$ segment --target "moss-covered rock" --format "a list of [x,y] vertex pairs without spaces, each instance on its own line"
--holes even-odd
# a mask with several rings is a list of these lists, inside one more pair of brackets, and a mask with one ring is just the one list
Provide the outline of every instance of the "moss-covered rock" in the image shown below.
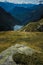
[[[15,64],[27,65],[43,65],[42,57],[40,57],[40,54],[36,53],[35,53],[30,56],[25,54],[17,53],[13,55],[13,60],[17,63]],[[41,55],[42,55],[42,54],[41,53]]]
[[28,65],[30,60],[30,56],[24,54],[18,53],[17,53],[13,55],[13,59],[17,64],[21,64]]

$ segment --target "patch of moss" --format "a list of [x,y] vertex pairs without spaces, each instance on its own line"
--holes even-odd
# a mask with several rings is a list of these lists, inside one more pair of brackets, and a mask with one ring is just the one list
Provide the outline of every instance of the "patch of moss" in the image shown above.
[[17,64],[21,64],[28,65],[30,60],[30,56],[28,56],[24,54],[17,53],[13,55],[13,59]]
[[17,53],[13,55],[13,59],[16,63],[16,64],[29,65],[43,65],[43,60],[41,56],[40,58],[40,54],[36,53],[35,53],[30,56],[25,54]]

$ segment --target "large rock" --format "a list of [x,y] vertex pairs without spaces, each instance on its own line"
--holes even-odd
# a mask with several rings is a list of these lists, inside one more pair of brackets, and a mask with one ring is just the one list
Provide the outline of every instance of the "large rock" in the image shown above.
[[43,65],[43,62],[41,57],[39,56],[42,55],[43,56],[41,53],[39,53],[35,50],[29,47],[25,46],[22,46],[18,45],[20,46],[16,45],[16,47],[18,47],[17,53],[14,54],[12,58],[13,58],[14,62],[16,62],[16,64],[23,65]]
[[39,51],[37,51],[34,49],[22,44],[17,44],[15,45],[10,47],[1,53],[0,54],[0,65],[43,65],[43,53]]

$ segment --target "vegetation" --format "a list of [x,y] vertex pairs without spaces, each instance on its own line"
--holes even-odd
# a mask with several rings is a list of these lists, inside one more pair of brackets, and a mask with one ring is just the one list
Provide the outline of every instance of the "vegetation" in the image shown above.
[[33,48],[37,50],[38,52],[38,50],[43,51],[43,32],[34,32],[36,33],[32,32],[18,32],[14,31],[16,32],[10,31],[8,32],[0,32],[0,52],[1,52],[9,47],[18,43],[19,44],[24,44]]
[[[38,53],[31,54],[33,55],[31,56],[27,55],[18,53],[14,55],[13,54],[13,59],[18,65],[18,63],[22,65],[43,65],[43,32],[34,32],[36,33],[32,32],[20,32],[14,31],[16,32],[12,31],[8,31],[4,32],[0,32],[0,52],[1,52],[11,46],[17,44],[23,44],[28,46],[36,50]],[[25,62],[24,63],[24,61],[25,61]]]
[[[43,65],[43,56],[40,52],[40,54],[36,53],[33,53],[32,56],[27,55],[25,54],[17,53],[13,55],[13,60],[17,63],[15,64],[27,65]],[[40,55],[41,55],[41,56],[40,57]]]
[[[14,14],[17,15],[15,14],[17,13],[20,14],[19,17],[17,16],[20,20],[21,17],[21,20],[24,20],[24,23],[22,22],[22,24],[21,23],[21,22],[10,14],[6,12],[3,8],[0,7],[0,22],[1,20],[0,25],[0,53],[5,50],[9,47],[10,47],[16,44],[23,44],[29,47],[30,47],[30,48],[35,50],[33,54],[29,55],[28,53],[28,55],[19,53],[14,54],[12,58],[8,59],[10,58],[6,58],[10,56],[8,55],[12,53],[9,53],[10,50],[9,49],[8,53],[4,54],[4,56],[3,55],[1,56],[0,55],[1,62],[4,60],[10,59],[9,60],[13,58],[13,59],[17,64],[24,65],[43,65],[43,18],[42,20],[43,16],[43,13],[42,15],[43,9],[42,10],[43,6],[39,5],[40,6],[35,6],[35,9],[32,10],[32,14],[30,10],[28,12],[27,10],[29,9],[26,9],[23,13],[23,10],[26,8],[19,8],[19,10],[18,10],[18,7],[17,9],[18,11],[20,10],[22,11],[20,12],[19,13],[17,12],[16,11],[15,9],[15,11],[16,13]],[[27,25],[24,25],[24,26],[21,30],[17,31],[10,31],[8,30],[13,30],[13,26],[17,24],[21,25],[22,25],[25,24],[27,22],[29,22]],[[29,21],[33,20],[31,21],[35,20],[39,20],[36,22],[30,22]],[[4,57],[2,58],[4,59],[1,59],[2,56]],[[24,16],[25,19],[23,19]],[[25,13],[26,11],[26,15]],[[11,13],[13,14],[15,13]],[[13,48],[9,48],[11,49]],[[33,11],[34,10],[36,11]],[[12,64],[12,61],[11,62]]]
[[32,32],[42,32],[43,30],[43,19],[41,19],[41,20],[36,22],[32,22],[28,24],[21,29],[21,31]]

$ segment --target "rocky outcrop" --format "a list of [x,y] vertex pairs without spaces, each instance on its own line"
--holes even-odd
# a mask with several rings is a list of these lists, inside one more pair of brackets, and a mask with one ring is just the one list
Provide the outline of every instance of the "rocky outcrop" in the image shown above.
[[30,32],[43,32],[43,19],[38,20],[40,21],[32,22],[29,23],[21,29],[21,31]]
[[[27,47],[26,45],[23,45],[23,44],[17,44],[8,48],[9,48],[1,53],[0,53],[0,65],[43,65],[43,60],[42,60],[43,59],[43,56],[42,55],[43,55],[43,53],[41,51],[38,51],[34,49],[33,48]],[[41,56],[40,55],[41,55]],[[41,56],[42,56],[42,57]]]
[[40,30],[38,31],[43,32],[43,25],[40,25],[37,30]]

